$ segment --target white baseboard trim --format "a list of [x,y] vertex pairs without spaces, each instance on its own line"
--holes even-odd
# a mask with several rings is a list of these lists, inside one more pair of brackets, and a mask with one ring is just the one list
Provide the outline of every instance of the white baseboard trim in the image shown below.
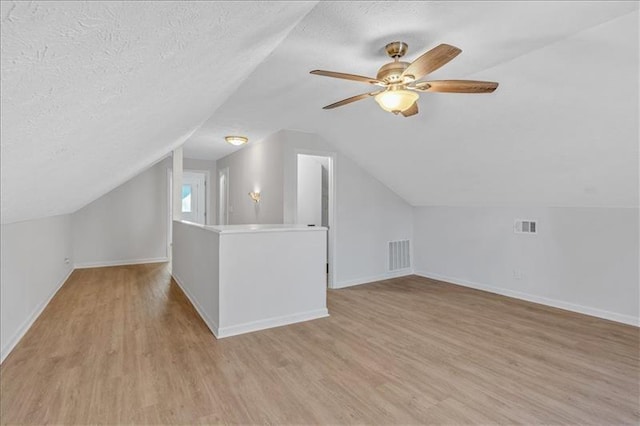
[[502,288],[495,287],[466,280],[442,275],[430,272],[416,271],[415,274],[422,277],[450,283],[493,293],[514,298],[570,311],[595,317],[635,326],[640,326],[640,318],[599,309],[558,300]]
[[384,274],[363,278],[342,281],[334,283],[333,289],[337,289],[349,287],[358,285],[371,283],[373,282],[413,275],[414,271],[411,269],[404,269],[399,271],[389,272]]
[[23,323],[15,334],[11,337],[6,345],[0,350],[0,363],[2,363],[28,331],[60,289],[65,283],[73,272],[75,268],[71,268],[64,278],[59,282],[49,296],[40,304],[37,307],[29,317]]
[[283,316],[236,325],[225,327],[218,329],[217,338],[223,338],[276,327],[282,326],[305,321],[327,317],[329,316],[328,310],[324,308],[315,310]]
[[160,257],[158,258],[137,259],[131,260],[127,260],[105,261],[97,262],[79,263],[75,264],[75,269],[95,268],[100,267],[119,266],[134,265],[152,263],[161,263],[169,261],[168,257]]
[[190,302],[192,304],[199,315],[217,339],[219,332],[218,324],[212,319],[207,315],[202,307],[190,293],[186,288],[180,278],[172,272],[172,277]]

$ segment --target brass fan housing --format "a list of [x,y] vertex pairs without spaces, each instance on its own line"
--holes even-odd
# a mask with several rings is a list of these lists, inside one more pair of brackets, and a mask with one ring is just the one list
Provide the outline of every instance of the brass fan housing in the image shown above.
[[397,41],[386,44],[385,49],[386,53],[392,58],[396,59],[400,58],[405,55],[408,48],[408,46],[406,43]]
[[403,78],[402,74],[404,71],[410,64],[406,62],[399,61],[399,58],[403,57],[406,53],[408,48],[408,44],[400,41],[395,41],[387,44],[385,47],[386,54],[395,60],[384,65],[378,70],[377,79],[391,85],[396,84],[402,84],[411,83],[412,79]]
[[378,71],[376,78],[388,84],[395,84],[408,83],[412,81],[402,77],[402,74],[404,71],[410,64],[406,62],[399,61],[395,61],[386,64],[381,67]]

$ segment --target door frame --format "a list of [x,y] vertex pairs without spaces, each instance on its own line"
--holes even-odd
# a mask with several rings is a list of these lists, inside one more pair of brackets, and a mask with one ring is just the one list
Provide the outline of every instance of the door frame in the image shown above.
[[172,167],[168,167],[167,170],[168,199],[167,205],[168,209],[168,213],[167,215],[168,219],[167,240],[167,257],[171,263],[172,257],[173,219],[173,171]]
[[294,148],[295,162],[294,174],[296,184],[293,196],[293,212],[294,223],[298,223],[298,216],[297,218],[298,208],[297,189],[298,183],[297,179],[298,173],[298,155],[307,155],[325,157],[329,159],[329,168],[328,172],[329,184],[329,192],[328,221],[329,229],[327,233],[328,266],[327,286],[331,289],[335,288],[335,260],[337,257],[336,242],[337,238],[336,219],[336,204],[337,184],[336,173],[337,153],[332,151],[302,149]]
[[[217,195],[217,219],[218,225],[228,225],[229,211],[229,166],[218,170],[218,178],[216,183]],[[221,200],[222,196],[222,191],[220,191],[220,180],[223,175],[225,177],[224,190],[225,201]],[[224,204],[224,216],[223,218],[222,209]]]

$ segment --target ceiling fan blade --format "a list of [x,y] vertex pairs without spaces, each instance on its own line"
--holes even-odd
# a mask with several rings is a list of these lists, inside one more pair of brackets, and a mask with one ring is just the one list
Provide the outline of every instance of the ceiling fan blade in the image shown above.
[[414,87],[420,91],[435,92],[460,93],[491,93],[497,88],[499,83],[495,82],[464,80],[440,80],[436,81],[428,81],[416,84]]
[[345,105],[356,101],[364,99],[369,97],[374,96],[381,92],[382,91],[375,91],[377,92],[366,93],[358,95],[348,98],[342,100],[326,106],[322,108],[325,109],[331,109]]
[[411,107],[400,113],[405,117],[409,117],[414,115],[418,113],[419,112],[417,102],[414,102]]
[[440,44],[440,45],[426,52],[411,63],[402,74],[403,76],[413,76],[415,80],[419,80],[426,75],[431,73],[444,65],[461,53],[461,49],[447,44]]
[[330,77],[343,79],[361,82],[376,85],[383,86],[387,85],[383,82],[374,78],[351,74],[330,71],[320,70],[314,70],[310,72],[311,74]]

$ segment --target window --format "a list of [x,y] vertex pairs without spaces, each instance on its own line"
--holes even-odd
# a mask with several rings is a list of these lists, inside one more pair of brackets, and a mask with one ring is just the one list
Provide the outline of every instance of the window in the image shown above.
[[185,213],[191,213],[192,211],[192,188],[190,184],[184,184],[182,187],[182,212]]

